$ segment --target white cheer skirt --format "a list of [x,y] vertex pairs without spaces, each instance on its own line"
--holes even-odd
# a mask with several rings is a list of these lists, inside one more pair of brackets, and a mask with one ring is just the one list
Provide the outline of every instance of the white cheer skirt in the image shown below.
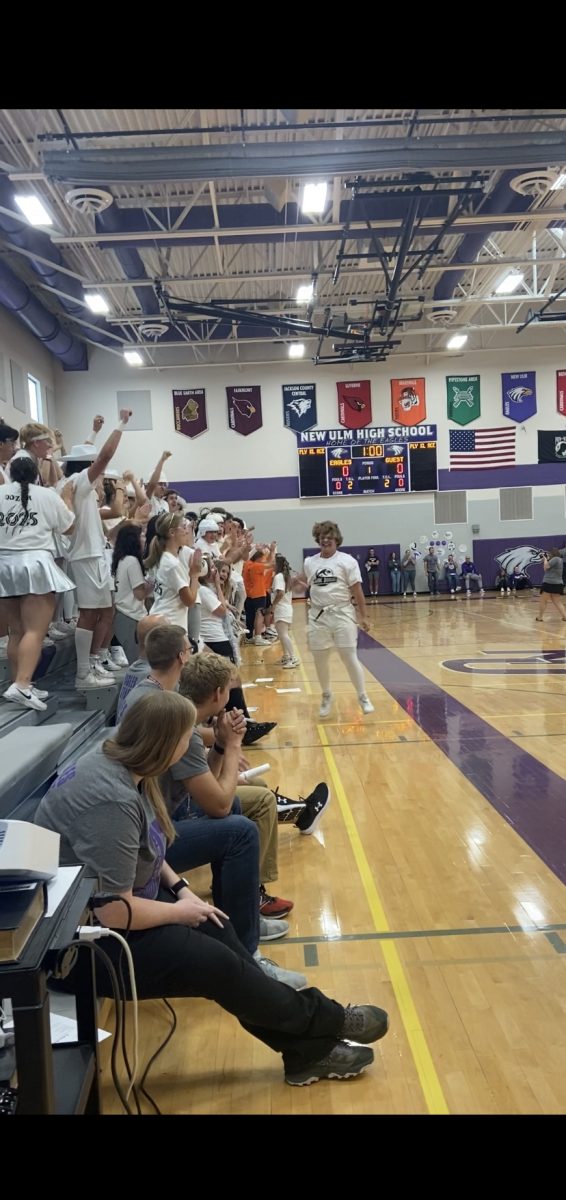
[[48,550],[12,551],[5,553],[0,552],[0,598],[28,595],[42,595],[52,592],[60,594],[74,589],[74,585],[71,581],[55,563],[53,556]]

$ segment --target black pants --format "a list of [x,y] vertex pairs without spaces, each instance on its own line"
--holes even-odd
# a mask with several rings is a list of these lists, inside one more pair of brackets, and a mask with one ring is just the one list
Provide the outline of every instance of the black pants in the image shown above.
[[[235,708],[240,709],[246,718],[249,718],[249,713],[245,701],[243,690],[239,687],[230,687],[228,702],[226,705],[226,711],[230,711]],[[233,649],[230,642],[228,640],[220,642],[204,642],[209,649],[223,657],[226,657],[235,664]]]
[[[316,1062],[330,1051],[340,1037],[344,1016],[344,1008],[314,987],[298,992],[266,975],[238,940],[229,921],[222,930],[209,921],[197,929],[177,925],[163,926],[130,934],[128,939],[134,962],[139,999],[187,997],[202,997],[213,1000],[236,1017],[247,1031],[283,1056],[287,1070],[298,1070]],[[97,987],[101,995],[112,996],[109,976],[97,958]],[[101,945],[116,964],[123,951],[116,939],[107,938]],[[123,973],[129,995],[128,971],[125,965]],[[169,893],[159,893],[159,900],[170,900]]]

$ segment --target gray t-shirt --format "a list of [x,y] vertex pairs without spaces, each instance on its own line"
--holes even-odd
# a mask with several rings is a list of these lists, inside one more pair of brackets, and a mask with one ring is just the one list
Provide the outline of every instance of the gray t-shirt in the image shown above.
[[34,818],[35,823],[61,834],[60,860],[62,865],[85,864],[101,879],[101,886],[106,891],[124,892],[132,889],[137,896],[153,899],[158,895],[160,874],[166,847],[166,839],[149,801],[134,784],[130,773],[124,766],[107,758],[100,746],[83,756],[64,770],[40,802]]
[[195,728],[192,734],[188,749],[183,757],[168,770],[165,776],[160,779],[160,783],[169,811],[172,816],[187,799],[187,792],[181,781],[208,773],[209,769],[207,758],[207,754],[202,737]]
[[121,721],[128,710],[140,699],[147,694],[157,691],[163,691],[162,686],[155,680],[148,676],[141,678],[131,690],[127,694],[120,715],[119,720]]
[[144,678],[151,673],[151,668],[146,659],[139,659],[130,665],[124,677],[118,701],[117,710],[117,721],[120,721],[125,710],[128,693]]
[[425,555],[422,562],[426,565],[428,573],[437,573],[439,569],[439,564],[437,556],[430,553]]
[[544,572],[543,583],[561,585],[563,582],[563,561],[561,557],[555,556],[549,560],[548,569]]

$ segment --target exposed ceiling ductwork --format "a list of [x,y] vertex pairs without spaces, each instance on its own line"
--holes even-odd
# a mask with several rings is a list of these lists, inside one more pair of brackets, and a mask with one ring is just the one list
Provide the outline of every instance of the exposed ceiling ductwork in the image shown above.
[[18,316],[42,343],[62,363],[64,370],[88,370],[87,346],[63,328],[56,316],[44,307],[33,295],[25,283],[4,263],[0,260],[0,302],[11,312]]
[[437,170],[514,168],[520,170],[533,166],[560,164],[566,161],[566,132],[543,131],[534,138],[532,134],[448,135],[441,137],[361,139],[337,141],[310,140],[282,143],[232,143],[198,146],[108,149],[100,150],[45,150],[40,153],[46,177],[77,184],[109,184],[158,181],[237,179],[283,176],[305,177],[386,173],[401,170]]

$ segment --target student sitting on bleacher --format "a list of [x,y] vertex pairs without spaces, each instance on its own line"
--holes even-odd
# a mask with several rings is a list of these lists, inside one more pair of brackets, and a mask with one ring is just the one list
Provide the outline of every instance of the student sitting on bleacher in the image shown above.
[[54,562],[55,547],[54,534],[73,533],[74,517],[70,507],[50,488],[40,486],[37,461],[32,456],[13,457],[11,464],[11,482],[0,485],[0,611],[10,630],[8,646],[13,682],[4,694],[5,699],[21,707],[43,711],[48,693],[32,686],[32,678],[41,654],[42,643],[54,614],[58,595],[73,589],[73,584]]
[[[134,962],[139,998],[209,997],[237,1017],[246,1030],[283,1056],[286,1082],[296,1085],[357,1075],[374,1060],[369,1044],[387,1033],[388,1018],[384,1010],[368,1005],[345,1008],[313,987],[300,992],[267,976],[239,941],[226,914],[200,899],[165,861],[165,850],[175,835],[159,785],[159,777],[188,751],[196,710],[189,700],[173,692],[144,695],[126,714],[116,734],[65,770],[38,806],[35,822],[61,834],[61,862],[83,862],[100,881],[100,889],[122,897],[95,910],[103,926],[124,930],[131,915],[129,942]],[[108,973],[97,963],[97,982],[100,995],[112,995]],[[104,947],[116,966],[122,954],[121,946],[110,937]],[[65,984],[72,988],[72,971]],[[345,1039],[365,1044],[350,1045]]]

